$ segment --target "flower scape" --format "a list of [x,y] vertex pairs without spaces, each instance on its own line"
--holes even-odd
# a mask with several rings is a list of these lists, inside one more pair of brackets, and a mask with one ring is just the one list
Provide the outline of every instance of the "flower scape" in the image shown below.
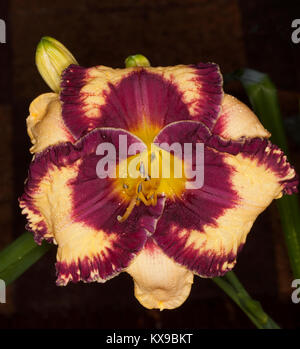
[[[270,134],[246,105],[223,91],[221,74],[217,65],[212,63],[166,67],[151,67],[148,61],[121,69],[114,69],[100,65],[89,69],[79,66],[72,55],[55,39],[45,38],[37,53],[37,64],[41,74],[55,92],[42,94],[31,103],[27,120],[27,129],[33,146],[29,149],[33,155],[23,195],[19,198],[20,206],[28,221],[27,229],[33,232],[36,243],[41,244],[43,239],[57,245],[57,285],[63,286],[71,282],[105,282],[123,272],[130,274],[134,281],[135,297],[145,308],[172,309],[180,306],[189,296],[194,276],[207,277],[221,276],[232,269],[256,218],[274,199],[297,192],[298,179],[294,170],[281,150],[269,141]],[[195,150],[188,163],[162,144],[191,144],[194,151],[199,143],[204,148],[203,179],[202,187],[187,185],[197,164]],[[99,145],[110,144],[114,146],[116,163],[108,169],[117,176],[98,176],[96,169],[100,160],[107,161],[107,155],[97,152]],[[171,175],[167,178],[162,175],[164,165],[162,153],[168,153],[171,164]],[[127,164],[132,159],[136,160],[137,177],[130,177]],[[129,154],[132,144],[139,144],[140,153],[123,158],[121,154]],[[186,174],[178,178],[173,172],[181,165],[188,168]],[[158,176],[153,176],[152,162],[158,169]],[[126,145],[120,144],[121,137],[126,137]],[[154,152],[151,144],[157,145]]]

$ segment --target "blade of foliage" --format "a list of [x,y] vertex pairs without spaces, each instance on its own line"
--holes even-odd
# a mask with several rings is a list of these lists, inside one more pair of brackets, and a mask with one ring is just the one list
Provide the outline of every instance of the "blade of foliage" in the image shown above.
[[234,272],[229,272],[222,277],[217,277],[212,279],[242,310],[254,324],[258,329],[280,329],[280,327],[275,323],[273,319],[268,316],[264,311],[260,303],[256,300],[252,299],[241,283],[238,279]]
[[31,233],[27,232],[23,234],[7,247],[0,252],[0,279],[4,280],[7,285],[11,283],[15,280],[21,275],[32,265],[46,253],[51,247],[48,243],[44,243],[40,246],[35,243]]
[[[245,89],[250,101],[251,105],[263,124],[272,134],[271,141],[276,144],[287,154],[289,153],[287,139],[285,133],[277,95],[277,91],[275,86],[267,75],[257,71],[249,69],[245,69],[235,72],[234,76],[241,82]],[[277,204],[279,211],[289,256],[290,262],[294,277],[300,279],[300,209],[298,195],[291,196],[285,196],[279,200],[277,200]]]

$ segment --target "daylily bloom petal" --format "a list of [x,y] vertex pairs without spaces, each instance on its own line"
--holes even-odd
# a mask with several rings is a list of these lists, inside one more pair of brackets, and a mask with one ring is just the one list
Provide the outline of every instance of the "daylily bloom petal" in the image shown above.
[[[291,194],[297,191],[298,180],[295,172],[280,149],[265,139],[257,138],[238,141],[225,140],[216,135],[211,135],[209,131],[203,124],[195,122],[179,122],[166,126],[154,141],[159,143],[166,142],[170,144],[176,141],[181,144],[190,142],[194,145],[199,142],[204,143],[204,185],[199,189],[187,190],[174,200],[167,198],[163,215],[159,221],[153,238],[166,254],[174,260],[200,276],[209,277],[219,276],[232,269],[236,262],[237,254],[241,249],[256,218],[274,199],[281,197],[283,193]],[[193,166],[195,166],[195,155],[193,155]]]
[[30,104],[29,111],[30,115],[26,118],[27,126],[27,131],[33,145],[30,149],[30,153],[36,153],[42,151],[47,147],[54,144],[67,141],[74,142],[74,139],[64,124],[61,112],[61,105],[58,94],[52,93],[47,93],[39,96]]
[[144,248],[133,261],[127,269],[126,271],[133,277],[135,286],[135,295],[139,302],[145,307],[149,309],[157,308],[161,310],[166,309],[173,309],[179,307],[186,299],[189,295],[193,281],[193,273],[182,266],[174,262],[171,258],[167,257],[151,238],[149,238]]
[[128,205],[128,200],[120,195],[116,187],[114,178],[99,178],[96,172],[97,164],[103,156],[97,154],[97,146],[107,142],[113,144],[117,150],[116,159],[118,164],[120,146],[119,141],[119,135],[127,136],[128,147],[134,143],[140,143],[142,148],[143,144],[138,138],[125,131],[105,128],[94,130],[75,144],[65,143],[48,148],[44,151],[37,154],[31,165],[29,174],[24,193],[20,200],[20,205],[29,222],[27,228],[33,232],[37,243],[41,243],[42,239],[58,243],[57,261],[58,285],[64,285],[71,281],[75,282],[82,280],[87,282],[94,281],[102,282],[114,276],[127,267],[136,254],[143,246],[149,233],[153,233],[158,219],[163,209],[163,199],[158,198],[157,206],[149,208],[144,205],[133,209],[125,225],[120,224],[117,217],[123,214]]
[[224,138],[229,139],[236,140],[242,137],[247,137],[252,138],[259,137],[268,138],[272,135],[264,128],[255,114],[243,103],[236,98],[230,95],[225,94],[222,102],[222,106],[220,115],[213,129],[213,133],[220,135]]
[[89,131],[97,127],[113,127],[125,129],[137,135],[146,142],[151,141],[161,128],[169,123],[180,120],[197,120],[202,122],[210,128],[214,125],[220,111],[223,94],[222,87],[222,78],[217,64],[200,64],[187,66],[181,65],[173,67],[140,67],[121,69],[114,69],[103,66],[99,66],[86,69],[72,64],[63,72],[61,96],[63,119],[74,137],[78,138]]

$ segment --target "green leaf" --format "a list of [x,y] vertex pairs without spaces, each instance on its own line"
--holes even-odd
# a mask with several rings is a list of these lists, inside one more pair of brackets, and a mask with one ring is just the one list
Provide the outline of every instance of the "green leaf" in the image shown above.
[[241,283],[238,279],[234,272],[229,272],[222,277],[217,277],[212,279],[242,310],[248,317],[258,329],[281,329],[276,322],[269,316],[265,313],[260,303],[256,300],[252,299]]
[[33,264],[45,254],[51,247],[51,245],[44,243],[40,246],[35,243],[32,236],[29,232],[23,234],[7,247],[0,252],[0,279],[4,280],[7,285],[11,283],[15,280],[21,275]]

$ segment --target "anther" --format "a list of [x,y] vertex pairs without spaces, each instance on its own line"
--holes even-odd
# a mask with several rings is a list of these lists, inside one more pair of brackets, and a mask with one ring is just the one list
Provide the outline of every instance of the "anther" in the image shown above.
[[140,183],[137,188],[137,193],[140,193],[142,190],[142,183]]
[[146,176],[145,172],[145,168],[143,162],[141,162],[139,170],[141,174],[142,178],[145,178],[145,174]]
[[[129,185],[123,183],[123,188],[126,189],[126,194],[132,198],[123,216],[117,216],[117,219],[120,223],[125,221],[129,217],[133,210],[135,206],[140,206],[141,202],[146,206],[151,206],[149,205],[156,206],[157,204],[157,195],[156,191],[158,186],[157,180],[152,181],[150,176],[146,174],[146,178],[140,179],[135,187],[129,188]],[[144,166],[141,162],[140,170],[141,174],[144,170]]]

